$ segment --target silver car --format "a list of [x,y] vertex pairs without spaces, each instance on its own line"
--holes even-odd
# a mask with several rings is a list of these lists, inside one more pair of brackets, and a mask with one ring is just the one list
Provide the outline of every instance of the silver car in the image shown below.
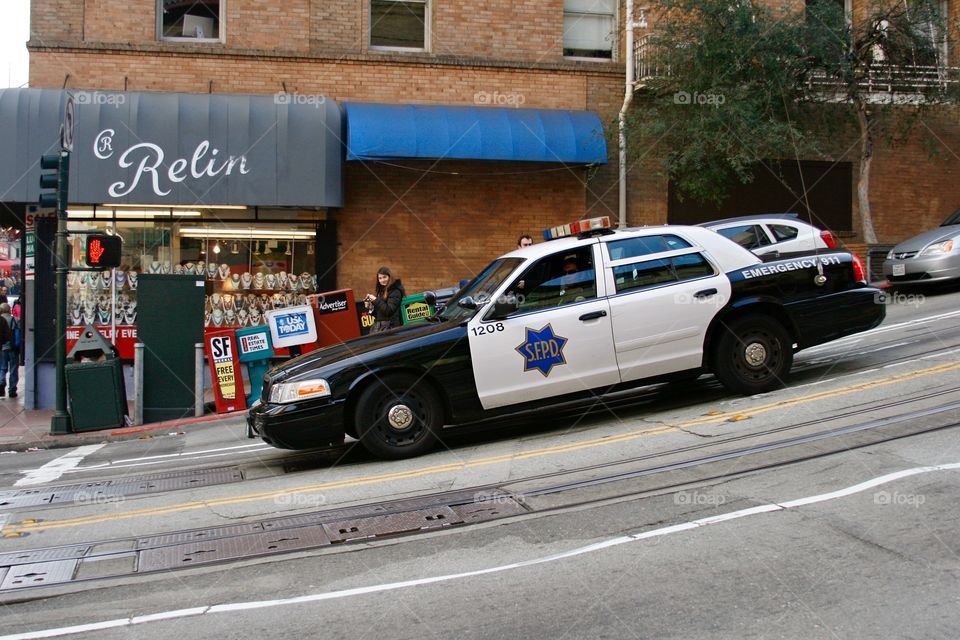
[[938,227],[915,236],[898,244],[888,253],[883,265],[884,276],[891,284],[912,283],[929,283],[960,278],[960,209],[957,209]]

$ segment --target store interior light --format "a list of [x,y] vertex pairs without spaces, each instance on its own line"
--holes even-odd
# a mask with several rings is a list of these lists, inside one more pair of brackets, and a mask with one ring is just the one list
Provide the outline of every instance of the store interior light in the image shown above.
[[292,255],[292,250],[291,248],[293,244],[293,242],[287,242],[286,245],[285,251],[285,255]]
[[109,219],[114,217],[125,218],[145,218],[149,219],[177,217],[200,217],[202,212],[195,210],[179,210],[173,211],[169,208],[161,209],[151,209],[101,208],[71,208],[66,211],[69,219]]
[[213,248],[213,252],[218,255],[221,251],[221,248],[219,242],[215,240]]
[[315,237],[315,230],[295,230],[271,228],[257,228],[252,231],[248,228],[215,228],[181,227],[177,233],[183,237],[221,239],[249,239],[251,236],[281,240],[310,239]]
[[240,254],[239,253],[239,246],[238,242],[235,241],[231,243],[230,253],[234,255]]

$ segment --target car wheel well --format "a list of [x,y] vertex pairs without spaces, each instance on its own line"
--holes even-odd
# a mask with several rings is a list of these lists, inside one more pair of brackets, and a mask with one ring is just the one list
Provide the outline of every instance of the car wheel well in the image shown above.
[[350,390],[347,397],[344,410],[344,429],[346,434],[354,438],[359,438],[356,423],[356,415],[359,398],[368,387],[376,383],[379,377],[398,374],[410,375],[418,380],[418,384],[427,384],[431,389],[440,398],[443,409],[444,421],[448,420],[451,414],[450,401],[444,390],[433,377],[420,370],[409,368],[399,367],[368,372]]
[[703,352],[703,366],[712,371],[715,365],[713,361],[716,344],[722,334],[723,326],[745,316],[756,315],[768,317],[778,322],[785,330],[793,343],[797,343],[799,339],[795,326],[787,313],[781,306],[767,302],[758,302],[733,309],[727,313],[715,318],[708,329],[704,343]]

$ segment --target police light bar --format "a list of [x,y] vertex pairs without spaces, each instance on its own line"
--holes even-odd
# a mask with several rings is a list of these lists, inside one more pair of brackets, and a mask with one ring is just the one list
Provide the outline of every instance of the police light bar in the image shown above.
[[548,241],[555,239],[577,235],[591,230],[611,228],[610,220],[608,216],[602,216],[588,219],[584,219],[571,223],[543,230],[543,238]]

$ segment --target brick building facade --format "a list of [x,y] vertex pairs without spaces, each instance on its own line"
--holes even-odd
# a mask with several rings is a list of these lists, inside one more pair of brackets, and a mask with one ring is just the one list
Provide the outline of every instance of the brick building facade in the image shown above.
[[[383,263],[393,266],[411,291],[448,285],[472,274],[491,258],[513,247],[517,235],[568,221],[584,213],[617,216],[616,116],[623,99],[624,56],[622,3],[609,2],[616,27],[608,56],[589,60],[565,55],[564,0],[418,1],[402,3],[423,12],[422,46],[404,48],[371,45],[371,15],[388,0],[221,0],[210,3],[218,10],[217,38],[163,38],[158,13],[171,2],[140,0],[120,3],[103,0],[33,0],[30,44],[30,86],[112,91],[323,95],[341,102],[409,103],[579,110],[596,112],[605,126],[611,163],[591,169],[546,163],[470,161],[347,162],[344,208],[323,213],[338,224],[338,285],[363,291],[371,287],[375,268]],[[877,145],[871,190],[875,221],[881,242],[893,243],[938,222],[960,203],[960,184],[952,177],[960,157],[960,133],[955,112],[945,112],[943,118],[927,124],[941,142],[940,154],[932,160],[919,132],[908,144],[896,147]],[[641,164],[629,173],[628,224],[662,224],[670,219],[667,183]],[[839,151],[834,160],[853,163],[855,180],[856,145]],[[858,229],[855,184],[850,187],[851,230]]]

